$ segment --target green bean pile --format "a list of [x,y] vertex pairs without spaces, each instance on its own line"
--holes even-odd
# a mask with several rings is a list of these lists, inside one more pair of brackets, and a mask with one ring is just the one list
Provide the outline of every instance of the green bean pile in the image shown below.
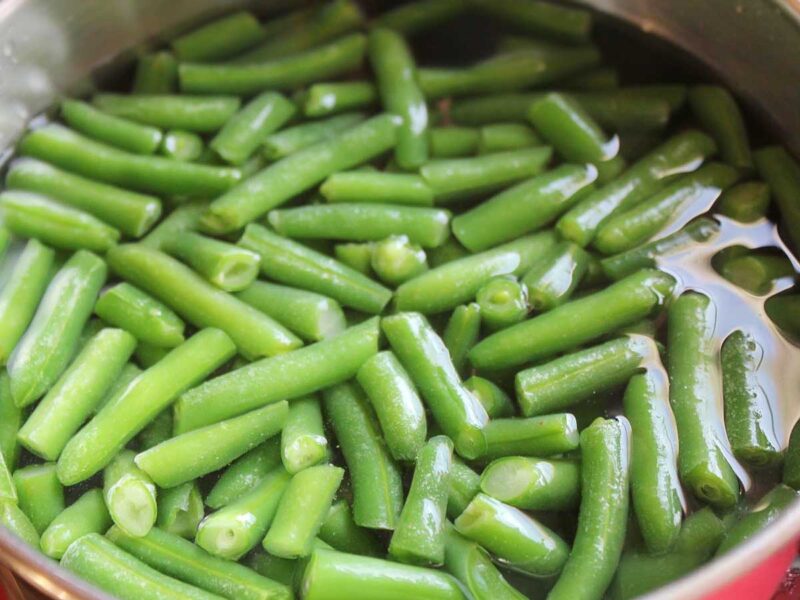
[[[779,145],[752,151],[744,119],[731,93],[716,84],[620,85],[619,74],[592,42],[590,13],[538,0],[418,0],[368,18],[352,0],[335,0],[261,22],[246,11],[221,17],[139,58],[130,93],[96,93],[87,101],[63,100],[59,116],[23,135],[0,196],[3,283],[0,304],[0,523],[66,568],[121,599],[491,600],[632,598],[666,584],[747,540],[779,516],[800,490],[800,427],[788,442],[762,364],[765,330],[800,336],[800,295],[772,293],[790,287],[796,265],[775,238],[772,249],[726,246],[711,261],[728,293],[765,304],[772,323],[719,336],[714,294],[684,283],[665,260],[701,251],[729,229],[753,231],[778,215],[793,245],[800,245],[800,165]],[[408,40],[471,17],[521,34],[500,36],[495,55],[466,66],[419,66]]]

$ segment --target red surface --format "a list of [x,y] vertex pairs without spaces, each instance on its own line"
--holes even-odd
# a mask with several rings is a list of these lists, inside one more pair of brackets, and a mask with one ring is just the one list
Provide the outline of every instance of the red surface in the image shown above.
[[[796,541],[761,562],[754,565],[753,569],[739,577],[738,579],[706,597],[705,600],[771,600],[800,600],[800,588],[797,584],[794,570],[787,571],[797,555],[798,549]],[[781,582],[783,577],[787,577],[782,585]]]

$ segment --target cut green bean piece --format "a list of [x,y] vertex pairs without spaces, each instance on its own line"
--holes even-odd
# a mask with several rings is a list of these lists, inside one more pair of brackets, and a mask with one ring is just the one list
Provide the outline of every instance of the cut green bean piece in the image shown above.
[[658,352],[653,340],[641,335],[628,335],[592,347],[574,352],[518,372],[515,378],[517,400],[525,416],[545,414],[571,407],[588,399],[598,393],[624,384],[646,364],[657,358]]
[[120,232],[85,212],[59,203],[45,196],[36,193],[24,191],[7,191],[0,194],[0,213],[5,227],[17,236],[37,239],[52,246],[69,250],[85,249],[102,253],[115,245],[120,237]]
[[722,448],[727,445],[722,417],[717,411],[717,400],[721,391],[716,382],[717,371],[714,332],[716,320],[716,306],[710,298],[697,292],[686,292],[673,302],[668,312],[668,368],[670,384],[670,400],[677,425],[680,445],[679,468],[681,480],[697,497],[714,506],[725,508],[735,504],[739,496],[739,482]]
[[320,465],[307,468],[294,475],[281,498],[275,516],[263,543],[264,549],[271,554],[283,558],[297,558],[308,556],[313,550],[315,538],[330,508],[335,494],[338,489],[344,474],[344,469],[330,465]]
[[14,402],[10,387],[10,381],[7,373],[4,369],[0,374],[0,453],[8,470],[13,470],[16,466],[21,446],[18,443],[17,434],[23,420],[23,412]]
[[135,352],[135,356],[136,360],[141,367],[146,369],[151,367],[164,358],[169,353],[169,348],[153,345],[146,342],[140,341],[137,345]]
[[770,205],[771,199],[770,187],[766,183],[758,181],[749,181],[732,186],[723,192],[714,208],[714,212],[743,223],[752,223],[765,217]]
[[68,171],[107,183],[135,190],[165,195],[205,195],[212,196],[221,193],[235,185],[243,177],[237,169],[185,163],[161,157],[131,154],[85,137],[59,124],[51,123],[27,134],[20,142],[18,148],[20,154],[43,160]]
[[542,140],[529,126],[517,123],[498,123],[491,125],[486,125],[479,130],[480,137],[477,148],[478,154],[485,154],[522,149],[534,146],[542,145]]
[[736,168],[747,171],[754,169],[754,164],[747,132],[743,117],[737,103],[728,90],[722,87],[713,85],[698,85],[691,88],[688,93],[688,100],[693,114],[703,128],[709,131],[716,141],[719,148],[721,159]]
[[371,356],[377,353],[379,333],[378,319],[374,318],[348,329],[336,336],[290,353],[255,362],[208,381],[183,395],[175,405],[176,433],[180,433],[228,418],[283,399],[301,397],[342,382],[354,376],[363,363]]
[[332,139],[345,131],[354,127],[366,119],[362,113],[346,113],[340,115],[321,120],[302,123],[268,135],[263,141],[263,156],[270,161],[276,161],[315,144]]
[[177,61],[172,53],[165,51],[159,51],[140,56],[138,59],[132,87],[132,94],[169,94],[177,91]]
[[672,276],[657,270],[642,270],[598,292],[570,302],[528,320],[493,334],[480,342],[471,350],[469,357],[475,367],[483,369],[499,369],[542,360],[560,352],[566,351],[649,316],[662,307],[672,294],[676,282]]
[[326,295],[349,307],[368,313],[380,313],[391,298],[391,291],[353,269],[323,254],[294,241],[281,237],[258,225],[249,225],[239,243],[243,247],[253,251],[261,256],[261,270],[264,275],[277,282]]
[[317,83],[310,86],[302,95],[300,103],[304,116],[314,118],[324,117],[352,110],[366,109],[378,103],[378,92],[374,84],[370,82],[352,81],[354,82],[345,82]]
[[320,187],[320,192],[331,203],[375,203],[398,204],[416,206],[431,206],[434,200],[432,191],[419,175],[398,173],[356,171],[333,173]]
[[302,345],[301,340],[268,316],[231,295],[209,284],[191,269],[165,254],[139,244],[130,244],[115,248],[107,257],[109,266],[122,278],[152,294],[197,327],[218,327],[227,333],[246,357],[269,356],[285,352]]
[[427,438],[427,426],[424,408],[411,379],[392,351],[383,351],[368,359],[358,371],[357,379],[369,398],[380,423],[386,444],[393,457],[399,461],[415,461]]
[[230,58],[255,45],[264,38],[264,32],[262,26],[253,14],[245,11],[240,11],[223,17],[179,37],[173,40],[170,45],[180,61],[215,61]]
[[467,355],[479,338],[481,321],[480,308],[477,303],[471,303],[466,305],[458,306],[454,309],[448,321],[442,336],[443,341],[450,355],[454,366],[459,373],[463,375],[467,366]]
[[119,450],[186,389],[196,384],[233,356],[236,348],[229,337],[220,330],[207,329],[199,332],[170,352],[159,362],[145,371],[131,383],[70,440],[59,458],[59,478],[67,485],[72,485],[88,478],[109,463]]
[[514,407],[510,398],[500,387],[487,379],[476,376],[472,376],[464,382],[465,387],[473,393],[484,407],[490,419],[499,418],[510,417],[514,416]]
[[19,538],[31,546],[36,549],[40,549],[40,539],[39,534],[29,518],[16,504],[8,501],[0,501],[0,525]]
[[743,255],[726,257],[719,268],[719,273],[727,280],[755,295],[766,295],[771,291],[776,280],[787,277],[793,277],[795,273],[794,267],[789,258],[782,253],[778,254],[772,254],[753,252],[747,252]]
[[562,242],[545,251],[540,258],[524,276],[522,280],[528,295],[528,304],[532,310],[545,312],[563,304],[568,300],[587,274],[592,260],[591,256],[578,246],[570,242]]
[[562,568],[569,554],[569,548],[559,536],[518,509],[514,508],[484,494],[479,493],[455,521],[456,530],[466,537],[479,543],[487,550],[503,565],[513,570],[537,577],[545,577],[557,574]]
[[131,535],[138,537],[145,535],[155,524],[157,516],[157,491],[152,479],[134,463],[135,452],[123,449],[104,469],[104,496],[111,518],[117,526]]
[[98,489],[93,489],[86,492],[77,500],[59,514],[42,534],[40,544],[42,551],[48,556],[57,560],[61,558],[72,542],[90,533],[103,534],[113,523],[106,507],[102,491]]
[[560,86],[567,90],[574,91],[605,91],[617,89],[620,85],[620,75],[617,69],[611,66],[599,66],[560,81]]
[[105,328],[90,339],[28,418],[18,434],[19,441],[32,452],[46,460],[56,460],[67,443],[88,417],[93,414],[97,406],[111,387],[134,350],[136,341],[132,335],[120,329]]
[[302,85],[336,77],[356,69],[362,64],[367,46],[366,36],[357,33],[345,36],[321,46],[283,57],[278,57],[255,63],[227,63],[221,64],[183,63],[179,64],[179,79],[182,92],[192,94],[223,94],[252,95],[267,89],[276,90],[292,89]]
[[579,43],[587,40],[590,34],[592,25],[592,16],[590,12],[571,7],[552,4],[538,0],[475,0],[471,3],[480,11],[527,34],[538,35],[570,43]]
[[402,511],[389,545],[389,555],[401,562],[425,565],[439,565],[444,562],[446,535],[445,529],[448,492],[448,483],[453,451],[452,441],[445,436],[433,436],[420,450],[416,460],[412,482]]
[[370,267],[381,280],[393,286],[399,285],[425,272],[428,268],[426,251],[419,245],[412,243],[406,235],[392,235],[372,245],[370,255]]
[[456,450],[460,455],[468,459],[480,456],[487,450],[484,432],[489,417],[482,405],[462,383],[443,342],[420,313],[402,313],[382,319],[382,328],[392,348],[416,385],[438,424],[454,442]]
[[581,504],[578,516],[577,531],[570,554],[555,585],[547,596],[553,600],[601,599],[612,580],[620,559],[625,538],[629,499],[629,463],[630,429],[627,422],[600,418],[581,433]]
[[403,492],[400,470],[390,455],[380,432],[376,417],[361,389],[351,382],[327,389],[324,394],[324,406],[326,415],[331,423],[347,465],[353,489],[353,513],[355,522],[362,527],[393,530],[397,523],[403,503]]
[[73,100],[64,100],[61,104],[61,115],[70,127],[90,137],[127,151],[142,154],[153,154],[161,142],[163,134],[157,128],[139,124],[130,120],[105,113],[89,104]]
[[717,550],[716,556],[719,556],[742,544],[755,535],[761,532],[771,523],[780,517],[787,508],[797,499],[798,493],[793,489],[783,484],[779,484],[766,494],[755,507],[732,526]]
[[785,453],[782,477],[785,484],[796,490],[800,488],[800,428],[796,422],[792,429],[788,444]]
[[235,500],[208,516],[200,523],[197,534],[196,543],[208,552],[225,559],[237,560],[261,542],[274,518],[280,501],[292,477],[279,465],[263,477],[255,486]]
[[350,507],[346,500],[337,500],[330,508],[319,530],[318,537],[339,551],[370,556],[378,556],[384,554],[377,542],[370,532],[355,523]]
[[194,538],[198,526],[204,515],[204,509],[202,496],[196,482],[188,482],[181,485],[164,490],[160,490],[158,494],[158,505],[157,526],[166,532],[189,539]]
[[227,292],[236,292],[246,288],[257,278],[260,257],[253,252],[232,244],[191,232],[181,232],[163,246],[165,250],[181,260],[215,286]]
[[461,14],[469,4],[463,0],[427,0],[423,1],[410,2],[382,13],[373,23],[374,26],[391,29],[407,36],[413,35],[435,27],[448,21]]
[[549,231],[529,235],[486,251],[448,262],[422,274],[404,283],[396,291],[396,301],[398,309],[419,311],[429,315],[452,309],[461,304],[472,301],[480,288],[494,277],[505,275],[521,275],[528,271],[544,251],[555,243],[555,235]]
[[131,332],[139,340],[160,347],[168,348],[177,346],[184,341],[184,322],[172,311],[156,299],[130,284],[122,282],[103,292],[95,305],[95,313],[106,322]]
[[578,448],[578,427],[574,416],[569,413],[547,415],[522,419],[512,418],[490,420],[484,429],[487,449],[480,455],[480,459],[491,459],[517,455],[544,457],[568,452]]
[[[434,127],[429,130],[430,157],[440,159],[466,157],[477,153],[482,140],[482,134],[481,130],[465,127],[451,126],[447,127]],[[511,148],[503,148],[508,151]]]
[[251,490],[269,473],[281,464],[280,440],[277,436],[268,440],[242,456],[232,463],[222,474],[206,497],[205,502],[210,508],[218,509],[233,502]]
[[9,467],[6,462],[5,458],[0,452],[0,502],[11,502],[16,503],[18,499],[16,490]]
[[140,600],[144,598],[180,600],[222,600],[222,596],[210,593],[172,578],[159,572],[115,546],[111,541],[96,533],[90,533],[75,541],[67,550],[61,560],[61,566],[85,579],[106,592],[121,600]]
[[467,256],[470,254],[454,237],[450,237],[443,245],[437,248],[431,249],[426,253],[428,255],[431,268],[439,267],[444,264]]
[[787,335],[791,338],[800,338],[800,296],[791,294],[770,297],[765,304],[766,313],[773,322]]
[[683,515],[683,495],[677,469],[677,442],[674,422],[669,408],[667,375],[656,361],[656,367],[633,376],[629,382],[623,398],[624,413],[631,423],[632,437],[630,476],[631,494],[634,510],[641,533],[648,550],[654,554],[662,554],[671,550],[679,537]]
[[494,278],[485,283],[478,291],[475,299],[480,308],[481,322],[491,331],[496,331],[520,322],[528,315],[528,307],[527,288],[514,277],[506,275]]
[[506,242],[545,226],[574,205],[582,196],[581,192],[589,189],[597,177],[597,169],[590,165],[563,165],[518,184],[496,195],[474,208],[454,218],[452,224],[454,235],[464,246],[473,251],[485,250],[502,242]]
[[449,482],[447,513],[448,518],[454,519],[463,512],[471,501],[480,491],[480,475],[474,471],[454,455],[451,466]]
[[446,203],[494,192],[531,177],[543,171],[552,156],[552,151],[548,145],[512,151],[495,153],[477,157],[434,160],[420,167],[420,174],[433,192],[437,203]]
[[232,96],[149,95],[99,94],[93,97],[93,104],[101,110],[110,114],[157,127],[203,133],[212,132],[221,128],[236,112],[240,105],[240,100]]
[[198,161],[203,155],[205,148],[202,138],[197,134],[190,131],[186,131],[177,129],[173,129],[166,132],[159,148],[159,153],[170,159],[181,162],[189,162]]
[[30,465],[16,470],[13,474],[13,484],[16,489],[18,506],[29,519],[39,534],[45,531],[50,524],[65,508],[64,493],[63,487],[56,474],[56,466],[52,463]]
[[81,250],[70,257],[49,284],[30,325],[20,340],[8,365],[12,393],[16,404],[21,407],[26,406],[37,400],[53,385],[69,363],[77,348],[81,332],[90,315],[97,294],[105,281],[107,270],[104,262],[92,253]]
[[548,510],[563,511],[577,507],[580,494],[580,465],[574,461],[557,459],[547,460],[517,456],[498,459],[485,468],[481,477],[480,488],[486,494],[510,505],[525,510]]
[[161,487],[173,487],[222,468],[240,456],[279,432],[286,421],[288,413],[288,403],[282,401],[221,422],[178,435],[137,455],[136,464],[148,474]]
[[300,568],[305,561],[297,559],[286,559],[272,556],[261,550],[256,550],[249,555],[246,561],[247,566],[259,574],[289,587],[293,587],[300,572]]
[[392,148],[396,142],[396,130],[400,121],[393,115],[383,114],[372,118],[334,136],[296,152],[259,172],[241,184],[212,202],[202,221],[203,226],[214,232],[228,232],[238,229],[270,210],[312,187],[333,173],[360,165]]
[[141,240],[141,244],[156,250],[162,250],[166,243],[180,233],[186,231],[193,231],[197,229],[201,216],[207,206],[207,202],[200,201],[186,203],[179,206],[168,215]]
[[594,238],[599,228],[614,214],[629,209],[642,200],[663,188],[674,176],[695,170],[705,158],[714,153],[716,146],[711,138],[697,131],[690,130],[678,134],[671,138],[642,158],[617,178],[584,198],[558,221],[557,229],[566,238],[582,246],[589,244]]
[[6,364],[15,348],[33,319],[40,301],[46,290],[51,277],[54,258],[54,251],[34,239],[28,241],[14,264],[9,279],[0,291],[0,363]]
[[323,425],[321,409],[318,399],[314,397],[297,399],[290,403],[287,419],[281,433],[281,453],[283,466],[291,474],[295,473],[324,461],[328,454],[328,444]]
[[315,549],[304,571],[300,586],[302,597],[306,600],[336,600],[345,597],[349,600],[373,600],[377,597],[387,600],[400,600],[408,598],[424,598],[428,600],[466,600],[466,596],[462,591],[457,581],[449,575],[432,569],[396,563],[391,561],[322,549]]

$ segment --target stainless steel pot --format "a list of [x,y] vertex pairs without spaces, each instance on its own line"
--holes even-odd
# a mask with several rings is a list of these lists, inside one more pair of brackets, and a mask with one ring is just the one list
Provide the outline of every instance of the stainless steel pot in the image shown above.
[[[72,93],[86,85],[91,74],[130,49],[179,27],[244,4],[243,0],[29,0],[0,0],[0,159],[12,146],[29,121],[66,91]],[[579,0],[584,4],[613,15],[669,42],[700,59],[757,111],[795,153],[800,155],[800,0]],[[800,538],[800,502],[773,525],[736,550],[695,573],[651,595],[652,599],[741,598],[749,573],[764,579],[767,567],[785,569]],[[110,597],[58,567],[55,563],[0,528],[0,584],[4,573],[3,565],[34,588],[50,597],[65,600],[104,600]],[[762,597],[767,597],[774,580],[766,581]],[[267,6],[298,3],[291,0],[272,1]]]

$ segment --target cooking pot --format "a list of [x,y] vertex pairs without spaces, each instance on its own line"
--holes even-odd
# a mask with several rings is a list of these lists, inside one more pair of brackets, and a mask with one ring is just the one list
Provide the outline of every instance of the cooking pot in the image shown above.
[[[9,0],[0,0],[0,162],[30,120],[54,102],[61,93],[79,93],[91,74],[145,42],[169,37],[169,32],[247,3],[241,0]],[[800,155],[800,0],[585,0],[581,2],[661,38],[697,58],[738,94],[795,154]],[[796,503],[775,523],[738,548],[687,577],[648,596],[653,599],[768,599],[797,553],[797,542],[800,537],[800,503]],[[51,598],[97,600],[110,597],[62,569],[57,564],[0,528],[0,599],[4,585],[10,598],[23,597],[18,582]],[[298,3],[291,0],[272,0],[258,4],[269,8]]]

